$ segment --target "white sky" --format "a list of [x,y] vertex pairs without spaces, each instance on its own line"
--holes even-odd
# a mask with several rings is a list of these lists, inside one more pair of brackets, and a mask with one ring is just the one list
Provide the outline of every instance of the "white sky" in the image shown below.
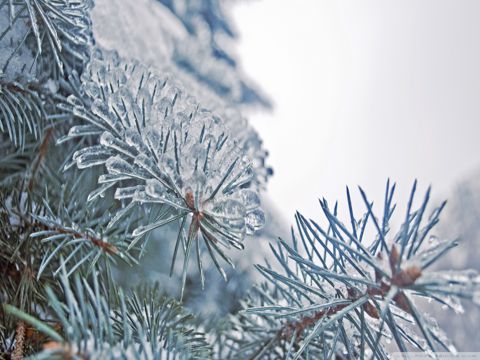
[[296,208],[314,218],[319,211],[317,197],[324,196],[332,202],[338,198],[344,199],[344,185],[362,185],[373,198],[381,201],[387,176],[396,181],[400,191],[398,201],[404,202],[413,180],[418,177],[422,190],[432,183],[437,197],[446,196],[454,183],[470,174],[480,165],[479,119],[480,112],[480,0],[437,0],[263,0],[240,3],[234,7],[234,19],[240,34],[239,55],[245,70],[275,101],[275,111],[271,114],[254,114],[249,117],[263,138],[275,171],[268,188],[269,197],[290,220]]

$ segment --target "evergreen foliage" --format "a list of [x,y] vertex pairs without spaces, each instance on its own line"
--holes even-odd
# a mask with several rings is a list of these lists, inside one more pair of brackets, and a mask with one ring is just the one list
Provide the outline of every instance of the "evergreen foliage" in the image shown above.
[[[457,351],[432,318],[417,307],[422,300],[437,302],[460,313],[462,299],[480,303],[480,277],[474,270],[434,272],[430,266],[456,246],[457,241],[440,241],[431,234],[445,204],[428,213],[429,190],[417,210],[413,207],[416,184],[408,201],[405,221],[395,235],[390,229],[395,207],[393,200],[395,186],[387,185],[383,212],[378,216],[361,188],[365,211],[359,216],[347,189],[347,216],[344,220],[337,205],[332,208],[322,199],[323,223],[307,219],[297,212],[291,240],[272,241],[270,258],[276,263],[255,266],[263,278],[240,304],[238,297],[247,282],[247,276],[235,270],[236,256],[243,256],[246,237],[256,236],[266,221],[260,200],[272,172],[261,140],[241,113],[244,104],[270,105],[248,82],[225,44],[236,36],[226,17],[227,1],[151,1],[152,6],[162,6],[175,16],[188,35],[183,41],[175,40],[171,56],[161,59],[166,63],[148,64],[119,56],[116,51],[95,45],[90,16],[93,3],[87,0],[0,0],[0,303],[0,358],[77,359],[268,359],[367,358],[386,359],[391,351]],[[168,262],[169,274],[181,283],[175,299],[162,281],[121,287],[118,273],[141,265],[159,239],[170,250],[155,255],[158,263]],[[213,305],[231,312],[227,317],[191,314],[204,304],[188,307],[190,296],[216,285],[224,303]],[[225,294],[226,285],[215,283],[218,273],[225,279],[234,278],[235,289]]]

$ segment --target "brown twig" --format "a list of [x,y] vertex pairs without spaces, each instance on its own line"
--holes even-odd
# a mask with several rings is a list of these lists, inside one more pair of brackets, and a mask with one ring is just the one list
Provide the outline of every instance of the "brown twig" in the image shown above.
[[20,320],[17,324],[15,336],[15,347],[13,352],[12,353],[12,360],[19,360],[23,359],[24,346],[26,330],[26,325],[24,321]]
[[42,223],[36,222],[31,225],[42,229],[54,231],[61,234],[69,235],[77,239],[86,239],[96,246],[100,248],[104,251],[110,254],[118,254],[118,248],[114,245],[110,243],[103,241],[102,239],[87,233],[83,233],[71,229],[67,229],[59,227],[53,226],[48,226]]
[[49,128],[45,133],[43,140],[39,148],[37,158],[33,166],[31,177],[28,185],[28,189],[31,191],[33,187],[35,180],[35,176],[38,169],[47,153],[49,143],[52,136],[53,130],[52,128]]
[[[399,256],[397,248],[393,245],[391,251],[389,261],[392,274],[386,282],[381,274],[377,272],[375,278],[377,286],[368,286],[364,294],[353,288],[347,288],[348,298],[353,302],[364,296],[368,296],[369,300],[362,305],[362,307],[366,314],[373,318],[378,319],[379,315],[378,309],[371,301],[376,297],[385,298],[394,285],[399,289],[393,298],[393,301],[398,307],[406,312],[411,313],[411,309],[409,305],[405,294],[402,289],[414,284],[417,279],[422,275],[421,269],[414,265],[408,267],[404,269],[398,268]],[[296,341],[300,340],[305,330],[315,325],[316,322],[327,316],[333,315],[351,304],[338,304],[324,310],[318,311],[311,315],[302,317],[299,321],[287,322],[276,334],[275,341],[289,341],[294,334],[296,334]],[[378,258],[382,259],[380,253]]]
[[287,323],[285,327],[280,330],[279,339],[284,340],[288,340],[295,332],[297,335],[297,339],[301,338],[303,331],[307,328],[314,325],[316,322],[326,316],[333,315],[344,308],[350,304],[340,304],[331,307],[325,310],[318,311],[313,314],[314,315],[302,317],[299,321]]

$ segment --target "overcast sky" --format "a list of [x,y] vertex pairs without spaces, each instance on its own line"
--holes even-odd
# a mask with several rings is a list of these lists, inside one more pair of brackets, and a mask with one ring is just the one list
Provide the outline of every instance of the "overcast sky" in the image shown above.
[[271,114],[255,114],[250,117],[270,150],[270,161],[276,172],[269,185],[269,195],[285,216],[291,219],[294,210],[298,209],[310,216],[318,215],[317,197],[324,196],[331,200],[344,196],[344,186],[361,184],[374,199],[381,200],[387,176],[399,183],[400,195],[404,198],[414,179],[418,177],[422,190],[432,183],[438,197],[446,196],[456,182],[473,174],[480,165],[479,119],[480,109],[480,1],[454,0],[335,0],[263,0],[240,3],[235,7],[234,16],[240,37],[238,50],[244,69],[275,101],[275,111]]

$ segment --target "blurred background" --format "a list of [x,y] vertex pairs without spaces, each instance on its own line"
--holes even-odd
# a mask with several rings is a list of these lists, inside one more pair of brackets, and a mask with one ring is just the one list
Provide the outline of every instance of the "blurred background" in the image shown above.
[[447,198],[457,183],[474,177],[480,165],[480,121],[480,25],[480,2],[464,0],[330,0],[264,0],[239,2],[232,9],[239,36],[238,54],[246,71],[272,98],[274,105],[273,113],[251,113],[251,121],[264,139],[275,173],[269,184],[269,196],[287,219],[291,219],[294,211],[299,210],[312,217],[318,215],[319,207],[316,198],[323,196],[332,201],[345,197],[345,185],[362,185],[372,199],[382,199],[387,176],[398,183],[398,199],[405,199],[415,178],[419,180],[420,190],[432,184],[434,197]]

